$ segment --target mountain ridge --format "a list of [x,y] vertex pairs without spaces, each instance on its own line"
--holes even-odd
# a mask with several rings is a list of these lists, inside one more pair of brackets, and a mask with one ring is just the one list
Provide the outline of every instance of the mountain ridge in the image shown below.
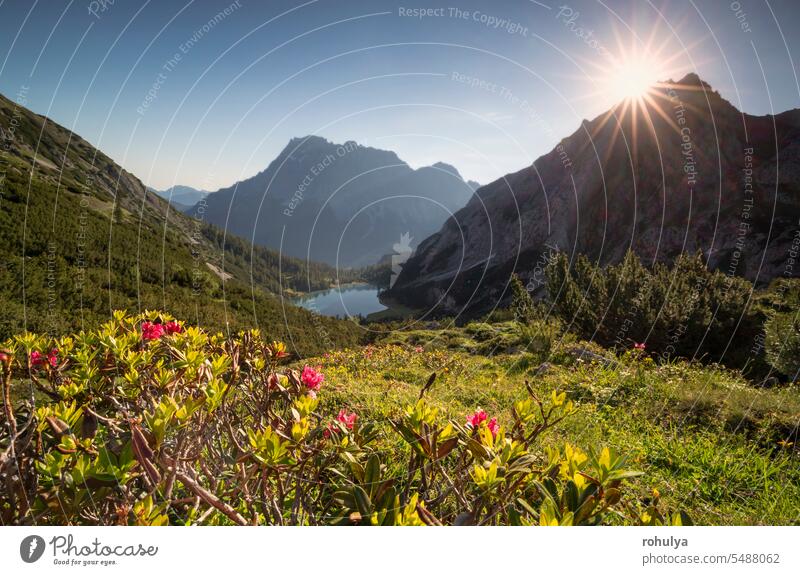
[[[554,249],[585,254],[604,265],[619,262],[629,248],[650,262],[671,260],[681,252],[707,252],[710,265],[764,284],[782,274],[800,214],[800,110],[790,110],[774,116],[753,116],[740,112],[694,73],[676,82],[661,82],[641,106],[623,102],[592,120],[586,120],[571,134],[533,164],[479,188],[464,208],[422,243],[404,266],[390,293],[397,300],[418,307],[434,307],[446,312],[486,311],[506,300],[509,277],[517,272],[535,292],[543,287],[543,264]],[[751,169],[752,181],[748,192],[744,188],[742,169]],[[747,234],[736,236],[740,221],[747,223]],[[781,171],[771,175],[769,166],[781,164]],[[770,186],[775,187],[774,202],[770,200]]]
[[371,265],[379,261],[405,233],[417,238],[426,237],[467,201],[473,192],[471,184],[465,182],[455,167],[441,162],[413,169],[393,151],[364,146],[352,140],[336,143],[315,135],[292,138],[287,145],[267,167],[256,175],[219,190],[206,199],[203,216],[208,221],[262,245],[281,250],[290,255],[324,262],[344,268]]

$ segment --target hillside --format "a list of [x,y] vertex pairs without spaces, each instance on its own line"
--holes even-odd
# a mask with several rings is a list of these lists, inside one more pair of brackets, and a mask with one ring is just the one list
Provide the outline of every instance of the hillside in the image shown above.
[[205,199],[204,216],[208,221],[261,245],[276,249],[291,256],[323,262],[342,268],[371,266],[388,254],[392,254],[404,233],[409,235],[412,247],[439,228],[452,212],[462,207],[473,193],[474,182],[465,182],[454,167],[440,163],[414,170],[392,152],[363,146],[351,141],[339,145],[316,136],[293,139],[267,168],[257,175],[211,194]]
[[468,204],[422,243],[405,266],[392,290],[391,297],[414,306],[453,313],[465,309],[473,313],[490,309],[508,298],[508,283],[513,271],[538,292],[544,288],[542,270],[555,251],[584,255],[602,265],[620,262],[630,248],[647,264],[672,261],[678,254],[703,252],[712,268],[764,285],[776,277],[799,275],[800,267],[789,265],[800,218],[800,183],[797,166],[800,141],[800,110],[760,117],[743,114],[692,73],[681,80],[660,85],[641,103],[624,102],[593,121],[584,121],[576,131],[534,164],[478,189]]
[[[28,330],[57,334],[97,324],[117,308],[135,309],[164,308],[210,327],[236,329],[263,323],[305,352],[322,349],[330,341],[355,342],[360,335],[353,325],[315,317],[272,296],[287,288],[302,291],[329,286],[337,280],[334,268],[285,258],[261,248],[253,250],[249,244],[233,236],[224,241],[221,232],[181,214],[156,195],[148,192],[140,181],[86,141],[62,127],[0,96],[0,134],[3,152],[0,161],[0,237],[5,255],[0,264],[0,301],[5,309],[0,320],[0,338]],[[288,273],[281,279],[279,262]]]

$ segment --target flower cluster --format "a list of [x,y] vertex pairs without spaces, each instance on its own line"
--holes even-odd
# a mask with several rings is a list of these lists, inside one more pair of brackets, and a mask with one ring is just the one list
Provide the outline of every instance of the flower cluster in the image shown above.
[[54,368],[58,366],[58,349],[53,349],[46,355],[38,351],[31,352],[30,359],[31,367],[36,368],[40,368],[47,364]]
[[337,416],[337,420],[345,425],[348,429],[352,430],[356,421],[358,417],[355,413],[348,413],[345,409],[341,409]]
[[165,332],[163,324],[157,324],[149,322],[144,322],[141,327],[142,331],[142,340],[147,341],[158,340],[163,336]]
[[499,429],[499,425],[496,418],[491,418],[487,422],[488,416],[484,410],[479,408],[476,412],[467,417],[466,425],[471,428],[476,429],[483,423],[485,422],[493,437],[495,438]]
[[302,381],[310,392],[315,392],[319,390],[324,380],[324,374],[309,366],[305,366],[300,377]]
[[165,324],[165,332],[169,335],[177,334],[182,333],[183,329],[181,325],[175,321],[170,321]]
[[178,322],[174,321],[167,322],[166,324],[156,323],[147,321],[142,323],[141,327],[142,335],[142,340],[147,341],[152,341],[161,339],[165,335],[170,335],[180,333],[184,330]]
[[[346,429],[351,430],[353,429],[358,418],[357,413],[348,413],[346,409],[342,408],[338,414],[335,421],[341,423]],[[337,426],[332,421],[324,432],[324,436],[328,438],[337,431]]]

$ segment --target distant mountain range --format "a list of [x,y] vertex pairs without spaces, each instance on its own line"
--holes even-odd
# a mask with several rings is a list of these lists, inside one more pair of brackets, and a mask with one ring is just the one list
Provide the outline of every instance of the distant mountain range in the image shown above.
[[648,262],[671,260],[682,252],[704,252],[711,267],[764,284],[775,277],[800,275],[797,253],[800,246],[800,109],[771,116],[752,116],[739,111],[698,77],[691,73],[679,81],[660,84],[646,100],[625,102],[591,121],[587,121],[551,151],[527,167],[478,189],[468,204],[419,245],[390,292],[398,300],[417,307],[437,307],[440,311],[487,311],[508,297],[508,281],[515,271],[535,290],[542,290],[545,264],[553,250],[585,254],[602,265],[619,262],[630,248]]
[[371,265],[392,252],[395,245],[405,240],[412,249],[421,240],[437,230],[457,210],[464,206],[478,185],[464,180],[453,166],[440,163],[414,170],[393,152],[363,146],[351,141],[337,144],[315,136],[292,139],[275,160],[262,173],[206,196],[203,212],[194,215],[252,241],[292,256],[323,262],[343,268]]
[[176,185],[162,191],[151,188],[147,189],[170,202],[175,208],[181,211],[189,211],[195,205],[207,196],[209,192],[204,191],[183,185]]

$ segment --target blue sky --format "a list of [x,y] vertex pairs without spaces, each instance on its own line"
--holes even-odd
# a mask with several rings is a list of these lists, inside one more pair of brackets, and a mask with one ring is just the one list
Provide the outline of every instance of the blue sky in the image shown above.
[[791,1],[663,0],[659,2],[532,0],[459,1],[450,3],[337,0],[279,1],[172,1],[0,0],[0,92],[13,100],[22,91],[28,107],[74,130],[150,185],[162,189],[178,183],[213,190],[262,171],[292,137],[314,133],[338,142],[349,140],[395,151],[414,167],[443,161],[454,164],[465,177],[484,183],[527,165],[577,128],[584,118],[593,118],[609,108],[618,96],[609,88],[609,70],[645,53],[664,80],[695,71],[736,106],[756,115],[800,107],[795,61],[800,63],[800,3]]

